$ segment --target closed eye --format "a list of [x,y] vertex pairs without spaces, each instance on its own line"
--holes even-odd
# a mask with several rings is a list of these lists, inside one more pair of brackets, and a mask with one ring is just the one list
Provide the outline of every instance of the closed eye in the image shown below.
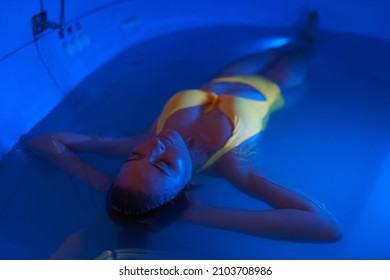
[[[171,173],[172,165],[168,162],[164,160],[160,160],[151,164],[154,166],[165,174],[167,175],[171,175]],[[143,158],[143,157],[140,153],[136,152],[133,152],[129,157],[129,158],[123,161],[123,163],[139,160]]]
[[125,161],[124,159],[124,163],[129,161],[142,159],[143,157],[140,153],[136,152],[133,152]]

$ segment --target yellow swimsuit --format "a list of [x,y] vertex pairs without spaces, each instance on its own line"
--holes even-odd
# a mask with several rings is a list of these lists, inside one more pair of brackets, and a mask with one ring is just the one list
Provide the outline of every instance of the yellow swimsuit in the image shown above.
[[268,119],[271,112],[283,106],[284,101],[281,95],[279,87],[273,82],[263,77],[255,75],[221,77],[210,81],[213,83],[228,82],[248,85],[254,88],[264,95],[266,101],[259,101],[248,98],[225,94],[217,95],[213,92],[209,92],[202,90],[188,90],[180,91],[169,99],[159,117],[155,133],[159,133],[163,128],[168,118],[178,110],[196,106],[210,104],[203,113],[208,113],[218,106],[218,109],[222,111],[228,118],[234,127],[231,135],[227,140],[222,148],[212,155],[202,167],[198,171],[202,171],[214,163],[226,153],[246,140],[264,130]]

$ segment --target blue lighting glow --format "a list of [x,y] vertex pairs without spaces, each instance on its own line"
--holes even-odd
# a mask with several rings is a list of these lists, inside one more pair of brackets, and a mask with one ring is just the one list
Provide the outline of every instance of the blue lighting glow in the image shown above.
[[[390,0],[335,1],[305,0],[293,1],[278,0],[270,1],[248,0],[233,1],[219,0],[176,1],[134,0],[64,1],[64,9],[61,14],[61,1],[16,0],[0,2],[0,191],[0,259],[46,259],[73,233],[88,225],[100,215],[104,197],[90,190],[24,150],[23,141],[36,134],[58,131],[110,136],[127,136],[145,131],[154,120],[167,98],[179,90],[198,87],[235,59],[259,51],[279,47],[289,43],[303,14],[313,7],[319,11],[320,17],[316,51],[310,63],[309,81],[300,89],[305,93],[299,103],[272,115],[262,138],[259,165],[266,174],[276,181],[287,182],[325,203],[338,219],[344,234],[344,240],[333,244],[306,244],[277,241],[191,225],[175,224],[153,235],[149,244],[153,250],[170,252],[179,251],[182,258],[273,259],[390,259],[390,177],[390,128],[388,124],[390,117],[390,27]],[[265,204],[246,196],[231,185],[216,178],[206,179],[199,177],[199,198],[212,205],[226,207],[267,208]],[[118,166],[116,159],[85,154],[86,159],[114,175]],[[44,18],[45,10],[48,22],[38,25],[33,35],[32,17],[38,22]]]

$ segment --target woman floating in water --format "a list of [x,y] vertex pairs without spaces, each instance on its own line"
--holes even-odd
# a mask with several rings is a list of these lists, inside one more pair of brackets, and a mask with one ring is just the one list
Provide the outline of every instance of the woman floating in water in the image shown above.
[[[29,142],[29,148],[47,157],[55,164],[66,172],[96,189],[107,193],[107,208],[110,215],[147,221],[168,208],[181,199],[188,199],[187,207],[180,213],[180,219],[199,224],[242,232],[263,237],[307,241],[334,241],[340,239],[340,231],[334,219],[324,206],[312,200],[303,194],[277,184],[262,176],[262,172],[249,160],[241,152],[258,141],[258,137],[264,130],[271,112],[280,108],[289,101],[289,89],[304,81],[307,73],[307,61],[314,44],[314,33],[318,15],[314,11],[309,17],[307,26],[299,36],[284,46],[246,57],[226,67],[219,76],[197,89],[181,91],[170,98],[164,107],[160,115],[147,134],[116,139],[66,133],[52,133],[36,137]],[[192,175],[197,172],[226,179],[242,191],[269,204],[274,209],[263,211],[255,211],[215,208],[190,197],[186,193],[190,187]],[[117,175],[113,178],[94,168],[79,158],[76,152],[89,152],[126,158]]]

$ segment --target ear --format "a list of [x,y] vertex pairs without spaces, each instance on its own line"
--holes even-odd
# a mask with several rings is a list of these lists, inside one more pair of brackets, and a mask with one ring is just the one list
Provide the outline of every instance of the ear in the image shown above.
[[195,187],[195,185],[196,185],[194,180],[192,179],[185,185],[184,189],[188,191],[193,191]]
[[191,180],[183,187],[183,191],[184,195],[188,201],[193,195],[195,190],[195,184],[194,180]]

